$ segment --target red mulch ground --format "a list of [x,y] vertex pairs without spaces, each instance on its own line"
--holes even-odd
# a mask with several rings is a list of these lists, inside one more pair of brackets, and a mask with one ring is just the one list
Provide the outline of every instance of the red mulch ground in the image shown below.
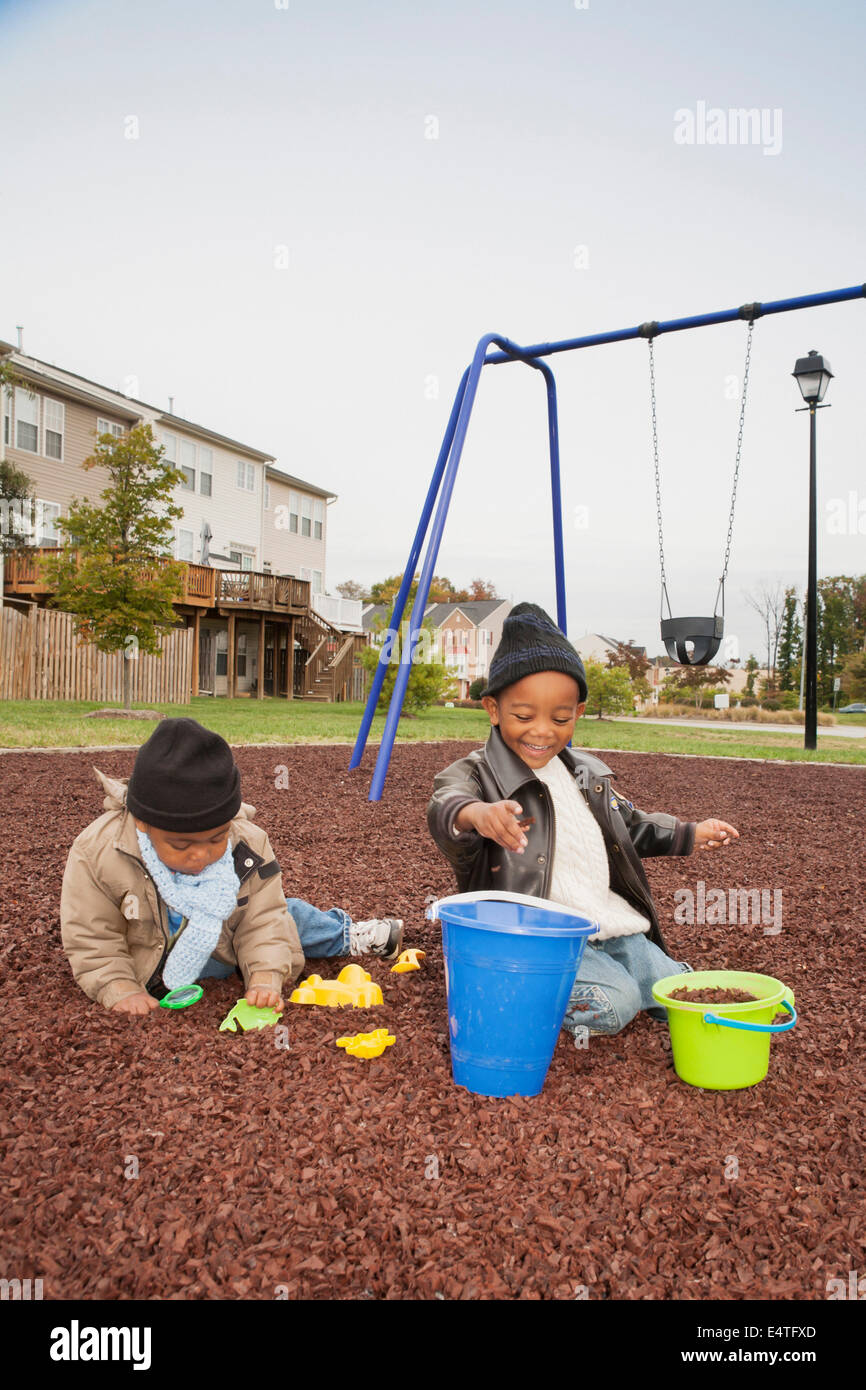
[[[68,843],[102,808],[90,764],[119,775],[130,772],[134,753],[3,755],[0,764],[4,816],[0,958],[3,967],[2,1276],[43,1277],[45,1298],[337,1297],[356,1298],[825,1299],[828,1279],[866,1268],[864,1180],[864,843],[866,776],[858,769],[610,754],[622,788],[640,807],[733,821],[743,838],[729,848],[646,865],[671,949],[698,969],[732,967],[772,974],[795,988],[802,1022],[773,1041],[769,1076],[754,1089],[719,1094],[690,1088],[672,1070],[667,1027],[642,1015],[616,1038],[594,1038],[580,1051],[561,1036],[544,1091],[535,1099],[486,1100],[451,1084],[439,931],[422,918],[427,895],[454,891],[448,870],[429,840],[423,814],[433,773],[470,745],[398,747],[382,804],[365,801],[369,775],[347,772],[348,748],[308,747],[238,751],[246,798],[254,802],[281,861],[286,890],[325,906],[341,904],[356,916],[401,915],[407,920],[407,942],[429,952],[422,972],[396,976],[375,960],[369,967],[385,991],[385,1007],[356,1013],[289,1006],[290,1051],[276,1049],[273,1034],[219,1034],[217,1025],[239,993],[233,981],[209,983],[199,1006],[140,1019],[113,1016],[87,1001],[72,980],[59,941],[58,896]],[[673,892],[700,879],[710,887],[783,889],[783,931],[765,936],[763,925],[675,925]],[[336,1035],[386,1025],[398,1040],[379,1061],[354,1060],[333,1045]],[[289,766],[290,790],[273,787],[278,762]],[[335,976],[339,964],[312,967]]]

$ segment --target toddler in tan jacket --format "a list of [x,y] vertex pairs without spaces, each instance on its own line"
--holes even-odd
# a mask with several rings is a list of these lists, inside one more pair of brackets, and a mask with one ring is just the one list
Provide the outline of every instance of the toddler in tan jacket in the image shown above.
[[402,946],[402,920],[391,918],[354,922],[342,908],[322,911],[301,900],[284,897],[279,866],[265,831],[253,822],[254,808],[241,801],[240,776],[227,742],[192,719],[164,719],[139,751],[129,783],[96,773],[106,792],[105,813],[82,831],[71,847],[64,874],[61,901],[61,937],[75,977],[88,997],[117,1012],[148,1015],[168,991],[204,978],[242,973],[246,999],[252,1006],[281,1008],[284,982],[296,980],[305,965],[305,953],[316,957],[373,953],[392,959]]

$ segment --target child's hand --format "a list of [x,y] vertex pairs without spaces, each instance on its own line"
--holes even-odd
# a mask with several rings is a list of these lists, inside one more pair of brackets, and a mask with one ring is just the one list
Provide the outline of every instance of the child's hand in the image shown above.
[[518,802],[511,800],[506,800],[490,804],[478,802],[464,808],[460,815],[465,815],[478,833],[492,840],[504,848],[522,854],[528,842],[522,830],[532,823],[532,818],[524,818],[522,808]]
[[268,984],[263,984],[258,976],[254,975],[251,976],[245,996],[246,1001],[251,1007],[283,1009],[283,1000],[279,991],[275,990]]
[[695,847],[710,849],[725,845],[739,838],[739,833],[734,827],[719,819],[708,819],[697,824],[694,843]]
[[154,1009],[159,1007],[159,1001],[145,991],[125,995],[112,1006],[111,1012],[139,1015],[146,1015]]

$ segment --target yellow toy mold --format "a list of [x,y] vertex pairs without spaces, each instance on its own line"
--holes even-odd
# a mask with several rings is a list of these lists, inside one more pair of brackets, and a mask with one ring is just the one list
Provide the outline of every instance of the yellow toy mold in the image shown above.
[[391,967],[392,973],[405,973],[411,971],[421,969],[420,961],[426,957],[426,951],[416,948],[409,948],[400,954],[396,963]]
[[393,1046],[396,1040],[394,1035],[390,1035],[385,1027],[370,1032],[341,1037],[336,1039],[336,1046],[345,1048],[349,1055],[365,1058],[372,1058],[381,1055],[386,1047]]
[[292,992],[289,1002],[295,1004],[309,1004],[333,1007],[346,1005],[358,1008],[365,1008],[383,1004],[383,996],[380,986],[372,981],[371,975],[355,964],[344,967],[335,980],[324,980],[318,975],[312,975],[305,980]]

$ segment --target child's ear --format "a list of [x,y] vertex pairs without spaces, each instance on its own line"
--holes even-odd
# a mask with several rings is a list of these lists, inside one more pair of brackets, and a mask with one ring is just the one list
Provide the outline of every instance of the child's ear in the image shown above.
[[583,715],[586,708],[587,701],[583,701],[577,705],[575,717],[575,720],[579,719]]
[[483,696],[481,702],[489,717],[492,725],[498,725],[499,719],[498,703],[495,697],[487,696]]

